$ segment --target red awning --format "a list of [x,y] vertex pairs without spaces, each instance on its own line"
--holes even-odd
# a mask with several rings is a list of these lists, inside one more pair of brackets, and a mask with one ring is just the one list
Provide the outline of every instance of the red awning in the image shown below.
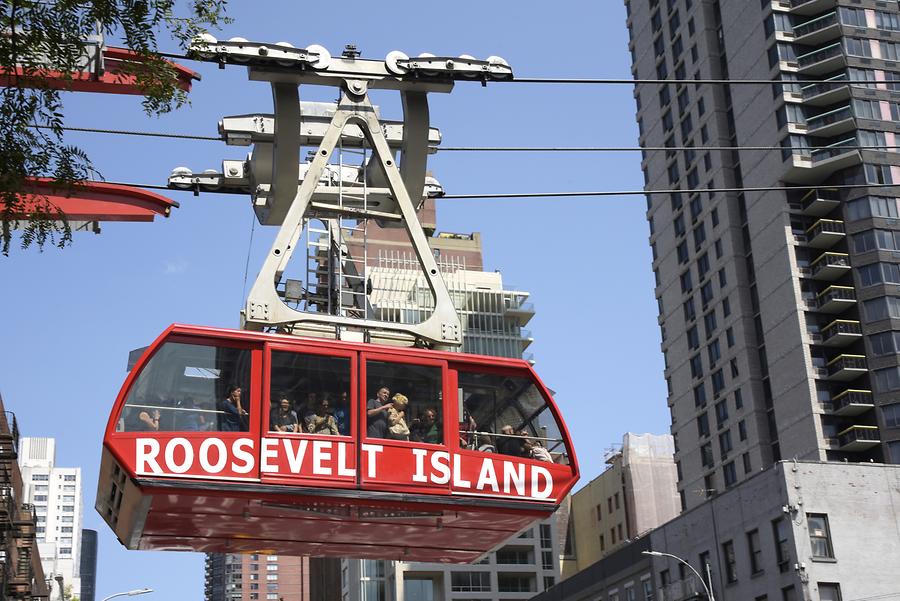
[[[79,185],[68,195],[66,190],[53,185],[53,181],[45,178],[35,178],[33,192],[22,196],[24,201],[21,212],[13,217],[18,218],[25,218],[39,206],[40,196],[44,197],[71,221],[119,221],[150,222],[158,215],[168,217],[172,208],[179,206],[177,202],[155,193],[140,188],[116,184],[89,181]],[[0,201],[0,210],[4,205]]]

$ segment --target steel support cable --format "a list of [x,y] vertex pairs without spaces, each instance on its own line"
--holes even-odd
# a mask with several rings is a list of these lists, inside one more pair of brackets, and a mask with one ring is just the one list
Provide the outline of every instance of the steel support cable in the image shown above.
[[[691,194],[696,193],[725,193],[783,191],[800,191],[817,189],[824,190],[843,190],[873,188],[900,188],[900,183],[890,184],[847,184],[825,185],[748,187],[675,189],[600,191],[541,192],[531,193],[495,193],[443,195],[435,200],[501,199],[530,198],[599,197],[666,194],[677,193]],[[106,181],[110,184],[150,189],[196,193],[197,186],[183,187],[171,187],[155,184],[146,184]]]
[[[456,151],[477,152],[643,152],[733,151],[740,150],[754,151],[809,150],[823,150],[831,148],[827,146],[793,146],[789,147],[760,145],[762,146],[609,146],[584,147],[564,146],[443,146],[431,146],[430,149],[437,152]],[[223,142],[223,138],[219,136],[207,136],[196,134],[187,134],[81,127],[64,126],[59,129],[67,131],[121,135]],[[843,145],[838,148],[849,150],[900,150],[900,146],[888,145]],[[32,124],[31,127],[48,130],[51,126]]]

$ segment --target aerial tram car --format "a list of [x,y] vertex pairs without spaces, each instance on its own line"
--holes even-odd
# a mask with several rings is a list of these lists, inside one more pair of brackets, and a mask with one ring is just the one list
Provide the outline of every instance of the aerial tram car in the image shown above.
[[[352,46],[334,60],[322,47],[296,48],[206,37],[191,48],[199,59],[247,66],[251,79],[271,82],[276,114],[226,118],[220,126],[224,139],[255,146],[248,161],[226,161],[221,174],[178,169],[170,178],[171,187],[251,194],[259,223],[281,226],[242,312],[242,330],[173,324],[136,359],[117,398],[105,430],[96,509],[128,549],[281,554],[463,563],[473,561],[554,512],[580,474],[571,441],[553,397],[527,361],[453,352],[462,342],[460,321],[415,212],[427,190],[425,166],[429,143],[438,138],[428,124],[427,92],[448,92],[458,78],[486,81],[512,76],[503,59],[410,57],[394,51],[384,61],[362,60]],[[370,220],[386,227],[405,227],[433,302],[422,321],[402,324],[380,318],[371,304],[366,260],[354,259],[341,234],[343,220]],[[289,305],[285,269],[310,218],[328,225],[317,263],[318,312]],[[341,98],[321,122],[301,114],[297,88],[300,83],[341,87]],[[403,95],[403,124],[382,125],[366,91],[370,88],[395,89]],[[345,166],[328,163],[343,147],[369,148],[374,175],[347,179]],[[301,144],[319,146],[307,165],[298,166]]]

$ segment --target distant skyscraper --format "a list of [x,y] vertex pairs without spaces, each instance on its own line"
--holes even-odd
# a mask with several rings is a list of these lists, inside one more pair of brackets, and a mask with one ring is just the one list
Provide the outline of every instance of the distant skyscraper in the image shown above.
[[[36,537],[45,576],[54,581],[58,576],[62,576],[65,588],[71,587],[74,596],[81,592],[80,565],[82,527],[82,481],[80,468],[56,467],[55,438],[26,437],[21,439],[19,461],[22,473],[25,499],[33,505],[36,516]],[[54,584],[54,601],[59,592]]]
[[88,529],[82,529],[82,535],[80,569],[81,584],[80,601],[95,601],[96,578],[97,562],[97,531]]
[[[647,189],[676,189],[650,197],[647,211],[672,422],[683,507],[690,508],[784,458],[823,461],[900,461],[900,295],[896,286],[900,283],[900,201],[894,184],[900,183],[895,126],[900,115],[900,11],[896,2],[839,2],[835,0],[667,0],[625,0],[634,76],[640,79],[692,79],[773,80],[773,85],[639,84],[635,90],[641,146],[674,148],[664,152],[646,152],[642,163]],[[697,188],[759,188],[763,191],[696,193]],[[781,146],[780,151],[728,147]]]

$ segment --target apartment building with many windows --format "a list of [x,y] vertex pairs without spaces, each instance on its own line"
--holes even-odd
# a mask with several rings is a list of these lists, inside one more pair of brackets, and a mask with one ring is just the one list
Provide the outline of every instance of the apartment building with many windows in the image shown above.
[[[681,498],[687,509],[784,458],[857,462],[900,461],[900,268],[895,250],[900,248],[900,203],[895,185],[900,183],[900,156],[897,151],[900,63],[900,11],[896,2],[864,0],[626,0],[634,77],[644,79],[772,80],[772,84],[640,84],[635,89],[641,146],[673,148],[644,154],[642,164],[647,188],[675,190],[649,197],[647,211]],[[695,192],[723,188],[751,188],[742,192]]]
[[309,557],[293,557],[256,553],[254,554],[207,554],[205,565],[205,601],[310,601]]
[[74,596],[79,596],[81,589],[81,550],[83,515],[82,481],[81,468],[56,466],[55,438],[23,437],[20,443],[19,462],[24,484],[24,498],[33,506],[36,517],[36,537],[45,576],[55,584],[51,601],[62,598],[58,584],[60,576],[65,589],[70,589]]

